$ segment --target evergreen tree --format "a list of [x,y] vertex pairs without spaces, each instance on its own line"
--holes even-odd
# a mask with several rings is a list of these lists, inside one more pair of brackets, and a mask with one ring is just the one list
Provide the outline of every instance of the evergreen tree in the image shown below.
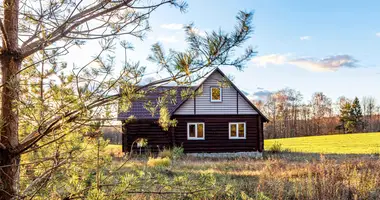
[[360,103],[358,98],[356,96],[351,106],[350,114],[353,122],[353,124],[355,131],[361,131],[363,128],[363,116]]
[[353,132],[354,125],[351,114],[352,108],[352,106],[350,102],[345,102],[345,103],[341,105],[340,112],[340,120],[342,123],[343,128],[344,132],[344,133],[348,133]]

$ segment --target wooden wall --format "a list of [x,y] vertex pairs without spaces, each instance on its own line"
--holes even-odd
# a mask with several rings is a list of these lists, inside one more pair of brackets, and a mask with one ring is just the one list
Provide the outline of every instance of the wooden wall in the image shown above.
[[[225,116],[221,115],[217,116],[211,115],[205,116],[193,116],[174,116],[178,121],[177,127],[175,129],[175,141],[176,145],[182,145],[187,153],[198,152],[231,152],[254,151],[262,151],[262,122],[259,120],[260,116],[256,115],[231,115]],[[187,140],[187,122],[205,122],[205,140]],[[246,139],[229,139],[229,122],[246,122]]]
[[[148,120],[150,121],[138,122],[123,125],[123,136],[122,134],[123,142],[123,152],[130,152],[132,143],[139,138],[146,138],[148,141],[148,146],[145,148],[141,148],[142,152],[148,151],[149,152],[158,152],[159,149],[163,149],[164,147],[169,148],[171,144],[171,140],[170,133],[172,132],[163,131],[160,126],[152,120]],[[137,148],[136,142],[133,146],[133,152],[140,152],[140,148]]]
[[[124,124],[123,137],[123,152],[129,152],[133,141],[139,138],[144,138],[148,139],[148,150],[151,152],[155,152],[165,147],[170,148],[174,142],[178,146],[183,146],[185,153],[230,152],[263,151],[263,125],[259,115],[217,115],[205,115],[199,116],[189,115],[187,116],[179,115],[172,117],[177,119],[178,123],[174,129],[169,131],[164,131],[153,121],[142,122],[129,124]],[[205,122],[205,140],[187,140],[187,122]],[[229,139],[229,122],[246,122],[246,139]],[[134,143],[133,152],[139,152],[140,150]],[[146,148],[142,148],[142,152],[145,152]]]

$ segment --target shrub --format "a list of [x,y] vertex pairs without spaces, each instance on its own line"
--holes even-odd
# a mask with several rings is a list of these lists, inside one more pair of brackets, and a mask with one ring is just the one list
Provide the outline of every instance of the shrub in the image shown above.
[[171,161],[170,158],[167,157],[163,158],[159,158],[161,157],[155,158],[149,157],[147,164],[148,166],[158,168],[162,168],[169,167],[171,165]]
[[175,146],[175,147],[172,148],[174,149],[168,149],[164,148],[163,150],[158,153],[158,157],[164,158],[166,157],[171,159],[176,160],[180,158],[184,155],[184,150],[182,146],[178,147],[179,146]]
[[164,148],[163,150],[158,153],[158,157],[165,158],[173,158],[173,152],[169,149]]
[[181,146],[177,147],[179,146],[175,146],[174,148],[173,146],[172,154],[172,158],[175,160],[181,158],[184,154],[184,148]]
[[283,148],[282,144],[276,141],[269,149],[269,152],[274,153],[287,152],[291,151],[289,149],[285,148]]

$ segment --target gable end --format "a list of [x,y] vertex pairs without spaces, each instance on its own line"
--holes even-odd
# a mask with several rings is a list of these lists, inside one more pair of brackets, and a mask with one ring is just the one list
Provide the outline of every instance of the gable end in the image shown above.
[[[252,103],[228,78],[218,67],[195,89],[198,90],[203,89],[203,93],[195,98],[189,98],[176,108],[172,113],[174,115],[233,115],[246,115],[248,114],[253,115],[257,114],[261,116],[264,122],[269,121]],[[228,79],[231,85],[223,87],[222,96],[222,102],[214,102],[210,101],[211,91],[211,87],[218,87],[223,79]]]

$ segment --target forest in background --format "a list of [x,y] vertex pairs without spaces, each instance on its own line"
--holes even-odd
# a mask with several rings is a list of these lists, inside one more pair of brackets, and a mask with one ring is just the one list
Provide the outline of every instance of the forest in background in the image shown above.
[[350,99],[346,97],[342,96],[335,100],[331,99],[322,92],[317,92],[313,94],[310,101],[305,101],[303,95],[295,89],[286,88],[270,94],[264,99],[252,101],[268,118],[270,122],[265,124],[264,134],[266,139],[321,135],[343,133],[373,132],[380,131],[380,107],[377,103],[374,97],[368,96],[361,98]]

